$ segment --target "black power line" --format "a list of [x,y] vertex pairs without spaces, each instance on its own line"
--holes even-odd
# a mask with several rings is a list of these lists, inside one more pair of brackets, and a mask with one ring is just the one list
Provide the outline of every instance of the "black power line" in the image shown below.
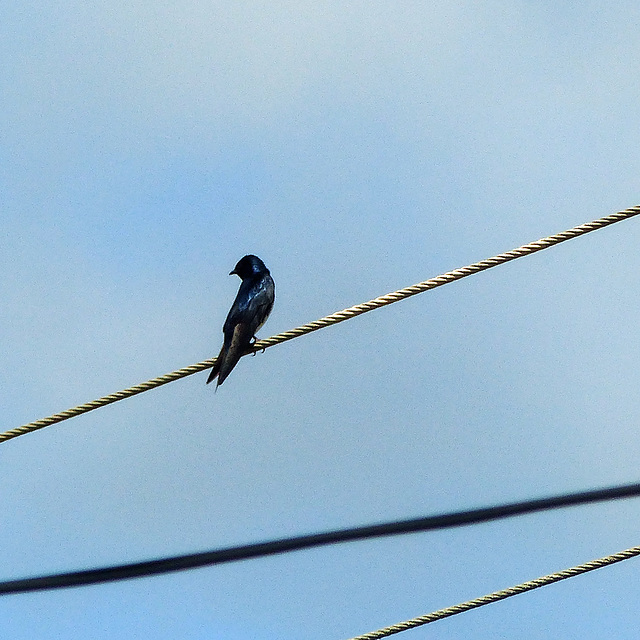
[[577,492],[544,498],[516,502],[495,506],[417,518],[279,539],[263,542],[165,558],[80,571],[62,573],[0,582],[0,595],[95,584],[154,575],[289,552],[313,547],[379,537],[471,525],[530,513],[596,502],[640,496],[640,482],[596,490]]

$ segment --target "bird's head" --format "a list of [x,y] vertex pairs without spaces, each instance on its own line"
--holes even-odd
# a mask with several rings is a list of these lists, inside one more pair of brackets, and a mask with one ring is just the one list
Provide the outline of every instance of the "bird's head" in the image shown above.
[[237,275],[243,280],[256,274],[269,273],[269,272],[262,260],[254,255],[245,255],[236,265],[229,275]]

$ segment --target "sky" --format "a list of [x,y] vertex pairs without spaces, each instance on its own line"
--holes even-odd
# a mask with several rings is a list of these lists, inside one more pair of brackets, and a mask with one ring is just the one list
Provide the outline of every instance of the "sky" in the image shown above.
[[[360,302],[640,203],[640,62],[637,2],[255,2],[37,2],[5,2],[0,10],[0,251],[2,431],[218,354],[223,323],[240,281],[227,275],[246,252],[261,256],[276,281],[276,306],[259,336],[267,337]],[[640,220],[632,219],[243,359],[217,393],[201,373],[1,445],[2,557],[0,580],[107,565],[638,481]],[[145,579],[0,598],[0,635],[14,639],[342,640],[640,544],[638,501],[625,500],[456,529],[347,544]],[[408,638],[637,638],[638,560],[629,561],[402,634]]]

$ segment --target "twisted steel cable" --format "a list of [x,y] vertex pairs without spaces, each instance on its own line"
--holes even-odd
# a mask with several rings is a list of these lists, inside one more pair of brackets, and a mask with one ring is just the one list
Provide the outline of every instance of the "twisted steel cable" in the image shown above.
[[[332,314],[312,322],[256,342],[248,353],[256,352],[352,318],[367,312],[399,301],[524,256],[529,255],[568,240],[605,227],[640,214],[640,205],[630,208],[572,228],[552,236],[546,237],[492,257],[451,271],[408,287],[398,290]],[[107,405],[152,389],[212,367],[217,359],[213,358],[177,370],[117,392],[61,412],[9,430],[0,434],[0,443]]]
[[348,640],[376,640],[458,614],[544,586],[622,561],[640,555],[640,546],[636,546],[612,555],[604,557],[523,583],[471,600],[424,615],[364,634],[354,637]]

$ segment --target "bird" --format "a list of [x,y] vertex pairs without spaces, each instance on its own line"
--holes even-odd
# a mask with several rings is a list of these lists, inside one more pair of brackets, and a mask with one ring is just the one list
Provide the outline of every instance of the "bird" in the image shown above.
[[256,338],[255,334],[264,324],[272,310],[275,299],[275,284],[268,269],[260,258],[250,254],[240,259],[229,275],[238,275],[242,281],[236,297],[223,326],[224,341],[216,362],[212,368],[206,383],[210,383],[217,377],[216,389],[221,385]]

